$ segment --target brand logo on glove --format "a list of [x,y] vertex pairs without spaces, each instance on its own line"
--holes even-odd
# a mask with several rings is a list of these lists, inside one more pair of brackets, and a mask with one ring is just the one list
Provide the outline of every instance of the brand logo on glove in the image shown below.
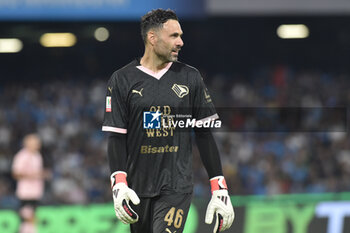
[[218,197],[221,201],[225,203],[226,206],[227,204],[227,196],[218,196]]
[[118,195],[119,189],[115,190],[114,189],[113,193],[116,198]]

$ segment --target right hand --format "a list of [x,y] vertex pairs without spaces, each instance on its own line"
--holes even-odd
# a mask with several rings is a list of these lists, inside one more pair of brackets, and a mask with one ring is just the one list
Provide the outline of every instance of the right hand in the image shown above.
[[140,199],[134,191],[128,187],[126,180],[126,172],[116,172],[111,175],[111,180],[113,196],[115,213],[119,220],[126,224],[130,224],[134,223],[138,221],[139,217],[135,211],[130,207],[129,202],[130,200],[134,205],[138,205],[140,203]]

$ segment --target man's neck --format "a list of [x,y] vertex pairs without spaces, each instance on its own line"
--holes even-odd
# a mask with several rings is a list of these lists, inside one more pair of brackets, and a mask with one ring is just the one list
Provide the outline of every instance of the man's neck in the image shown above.
[[38,153],[38,150],[32,149],[27,147],[23,148],[28,152],[33,154]]
[[169,63],[170,62],[165,62],[161,60],[152,52],[146,50],[143,56],[140,61],[140,63],[142,66],[147,68],[151,70],[156,73],[160,71],[166,67]]

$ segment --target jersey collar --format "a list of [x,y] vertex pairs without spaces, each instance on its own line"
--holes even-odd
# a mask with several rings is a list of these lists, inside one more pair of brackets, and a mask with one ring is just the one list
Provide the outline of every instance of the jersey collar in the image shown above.
[[158,72],[155,72],[143,66],[138,62],[138,66],[136,66],[138,69],[147,74],[157,79],[158,80],[160,80],[163,75],[164,77],[164,75],[170,68],[173,63],[174,62],[169,62],[167,66]]

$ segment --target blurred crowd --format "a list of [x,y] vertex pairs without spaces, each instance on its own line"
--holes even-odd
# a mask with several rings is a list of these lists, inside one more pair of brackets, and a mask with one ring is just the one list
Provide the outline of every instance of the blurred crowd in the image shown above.
[[[42,204],[81,204],[95,202],[112,202],[109,178],[110,173],[106,155],[107,143],[107,135],[101,131],[107,78],[100,78],[87,81],[82,79],[68,81],[52,80],[26,84],[10,83],[0,87],[0,208],[12,208],[18,205],[14,192],[16,184],[11,175],[11,168],[13,157],[21,147],[21,140],[26,133],[37,132],[42,139],[44,164],[52,173],[51,179],[46,181],[46,189]],[[241,195],[262,194],[267,195],[291,193],[339,192],[350,190],[350,141],[346,131],[336,124],[332,126],[332,130],[313,132],[293,130],[286,131],[256,132],[243,129],[256,119],[240,117],[231,120],[244,130],[215,132],[215,138],[219,148],[224,172],[231,195]],[[213,101],[217,107],[346,107],[350,101],[350,75],[325,73],[318,71],[296,70],[283,66],[261,68],[251,73],[230,75],[224,74],[212,75],[204,74],[204,79],[210,91]],[[194,146],[194,196],[208,197],[210,193],[208,177],[201,163],[197,148]],[[316,117],[309,120],[310,125],[317,121]]]

